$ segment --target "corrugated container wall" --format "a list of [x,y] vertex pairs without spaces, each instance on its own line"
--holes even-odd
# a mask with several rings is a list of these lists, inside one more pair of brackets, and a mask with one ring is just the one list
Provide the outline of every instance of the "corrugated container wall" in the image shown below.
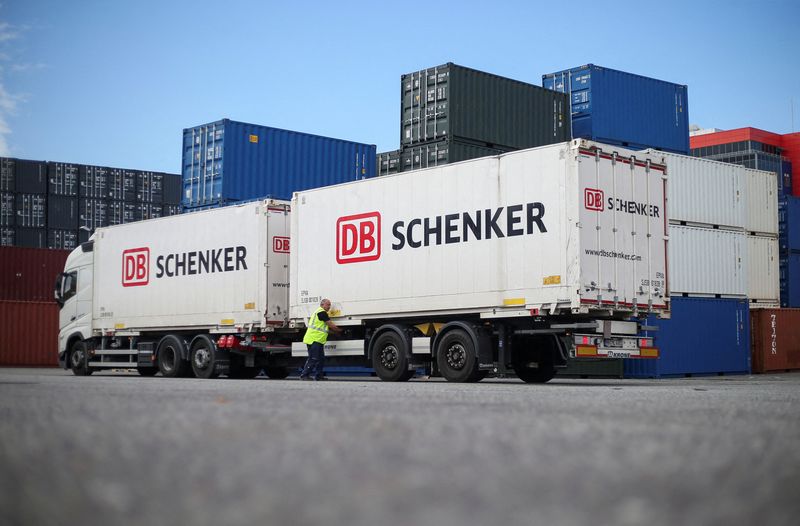
[[401,150],[394,150],[377,154],[376,164],[377,168],[377,175],[382,176],[397,173],[401,170],[400,160]]
[[269,197],[280,199],[290,199],[294,191],[325,186],[372,177],[376,174],[376,146],[224,119],[216,122],[183,130],[183,161],[182,166],[183,192],[182,205],[187,208],[201,207]]
[[752,372],[761,373],[772,371],[782,371],[794,369],[800,369],[800,309],[770,309],[751,312],[752,358]]
[[[700,158],[668,153],[663,153],[667,163],[668,185],[668,212],[669,220],[739,229],[743,229],[747,219],[747,209],[745,197],[745,167]],[[648,149],[647,153],[654,153],[654,149]]]
[[750,321],[748,301],[741,299],[721,299],[673,297],[671,301],[671,318],[666,320],[651,316],[647,320],[647,326],[657,326],[660,330],[642,333],[646,336],[653,336],[661,356],[656,360],[624,359],[625,377],[640,378],[728,373],[749,373],[751,368],[749,331]]
[[780,248],[784,251],[800,251],[800,198],[790,196],[786,196],[779,204],[780,242]]
[[0,355],[0,366],[57,366],[57,343],[58,339],[59,311],[58,305],[54,302],[25,302],[0,300]]
[[671,294],[683,294],[711,296],[739,296],[743,297],[747,295],[747,237],[743,232],[669,225],[668,261],[670,277],[669,287]]
[[751,308],[770,307],[776,307],[780,305],[780,284],[778,239],[774,236],[765,236],[747,235],[747,249],[746,262],[748,278],[747,296],[751,301]]
[[566,93],[570,96],[572,113],[572,133],[574,138],[584,138],[634,149],[652,148],[684,154],[689,153],[688,87],[681,85],[590,64],[544,75],[542,79],[544,87]]
[[451,163],[497,155],[511,151],[511,149],[491,148],[455,140],[443,140],[416,146],[410,146],[402,148],[400,159],[400,171],[402,172],[444,165]]
[[56,276],[63,271],[64,266],[69,250],[54,250],[14,247],[1,247],[0,252],[0,300],[27,301],[53,301]]
[[471,141],[489,147],[505,149],[521,149],[568,141],[570,137],[568,98],[564,95],[531,84],[448,63],[443,65],[401,75],[401,147],[449,138]]
[[779,232],[777,173],[750,169],[745,169],[747,213],[746,217],[745,228],[748,232],[773,235],[777,236]]
[[800,252],[788,252],[790,253],[781,255],[780,270],[781,304],[782,307],[800,307]]

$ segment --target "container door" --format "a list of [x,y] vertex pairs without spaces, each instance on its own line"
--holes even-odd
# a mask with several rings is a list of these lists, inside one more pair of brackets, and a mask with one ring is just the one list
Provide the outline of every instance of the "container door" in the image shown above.
[[627,158],[603,152],[581,149],[578,156],[581,206],[579,215],[581,227],[581,294],[585,303],[646,307],[650,305],[664,307],[666,294],[665,197],[664,167],[631,157]]
[[267,208],[267,229],[268,241],[266,249],[267,272],[266,281],[267,308],[266,315],[266,324],[281,326],[288,321],[289,291],[289,284],[290,218],[288,205],[274,205]]

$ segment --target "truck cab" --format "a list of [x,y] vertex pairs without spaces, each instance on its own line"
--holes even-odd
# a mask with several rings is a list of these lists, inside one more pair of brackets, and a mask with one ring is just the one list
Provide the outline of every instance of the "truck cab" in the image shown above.
[[90,240],[71,252],[66,261],[64,271],[58,275],[55,285],[55,299],[60,308],[59,317],[59,330],[58,343],[59,365],[65,368],[71,367],[70,358],[76,344],[91,337],[92,317],[93,273],[93,241]]

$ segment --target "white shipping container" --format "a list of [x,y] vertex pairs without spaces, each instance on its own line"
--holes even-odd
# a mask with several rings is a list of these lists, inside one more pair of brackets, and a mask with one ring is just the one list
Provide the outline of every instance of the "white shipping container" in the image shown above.
[[669,225],[669,265],[670,279],[669,286],[670,294],[684,293],[701,296],[725,296],[746,297],[748,289],[747,285],[748,275],[746,263],[747,253],[747,237],[744,232],[706,228]]
[[747,221],[744,229],[749,232],[753,232],[772,235],[778,235],[778,200],[777,173],[750,169],[745,169],[747,212]]
[[[93,327],[100,330],[145,329],[163,327],[243,327],[285,323],[288,299],[288,203],[258,202],[99,229],[94,236],[94,256]],[[89,283],[93,280],[80,278],[78,282]]]
[[780,292],[778,238],[775,237],[748,235],[747,240],[748,295],[752,307],[765,307],[778,305],[780,301]]
[[747,219],[747,212],[745,170],[742,166],[694,157],[652,150],[646,150],[650,155],[660,153],[664,155],[667,165],[667,173],[669,178],[667,207],[669,220],[674,222],[681,221],[698,225],[716,225],[731,229],[744,229]]
[[[307,318],[324,296],[333,299],[335,312],[343,321],[436,312],[480,312],[482,316],[529,315],[531,309],[585,313],[601,304],[605,309],[633,307],[663,309],[666,305],[665,177],[660,155],[650,157],[585,141],[577,141],[296,193],[292,201],[291,318],[299,322]],[[620,152],[618,158],[602,151],[603,147]]]

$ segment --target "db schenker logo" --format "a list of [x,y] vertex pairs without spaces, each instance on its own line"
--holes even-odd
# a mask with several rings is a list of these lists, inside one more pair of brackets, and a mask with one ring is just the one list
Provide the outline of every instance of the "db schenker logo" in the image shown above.
[[149,264],[150,252],[149,248],[143,247],[123,251],[122,256],[122,262],[123,266],[122,273],[122,283],[123,287],[143,286],[149,284]]
[[377,260],[381,254],[381,242],[380,238],[381,218],[380,212],[372,212],[340,217],[336,224],[336,261],[340,264],[345,264]]
[[590,188],[585,188],[585,208],[589,210],[598,211],[603,211],[604,193],[602,190]]

